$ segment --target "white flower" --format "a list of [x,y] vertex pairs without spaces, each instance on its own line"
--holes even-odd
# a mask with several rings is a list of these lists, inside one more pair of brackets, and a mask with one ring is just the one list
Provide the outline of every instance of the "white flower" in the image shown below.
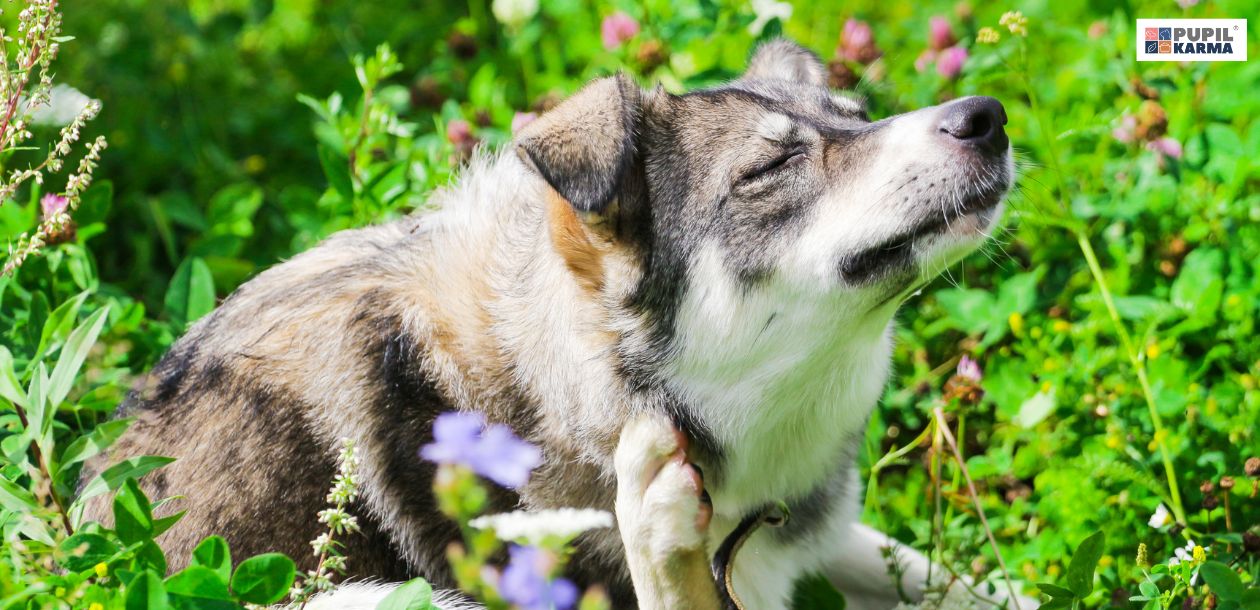
[[1172,523],[1172,518],[1171,514],[1165,505],[1160,503],[1148,521],[1149,526],[1157,529],[1163,527]]
[[514,28],[519,27],[534,17],[539,8],[539,0],[493,0],[491,8],[493,14],[501,23]]
[[774,0],[751,0],[751,6],[756,18],[748,27],[748,31],[755,36],[760,35],[765,26],[772,20],[776,18],[783,22],[787,21],[793,13],[793,8],[791,4]]
[[565,544],[587,530],[612,527],[614,517],[606,511],[591,509],[562,508],[537,511],[519,511],[480,517],[468,522],[473,527],[479,529],[493,529],[498,539],[537,546],[547,542]]
[[71,86],[59,84],[50,89],[48,102],[35,105],[31,113],[31,120],[33,124],[60,127],[68,125],[73,122],[88,105],[94,101],[86,95]]

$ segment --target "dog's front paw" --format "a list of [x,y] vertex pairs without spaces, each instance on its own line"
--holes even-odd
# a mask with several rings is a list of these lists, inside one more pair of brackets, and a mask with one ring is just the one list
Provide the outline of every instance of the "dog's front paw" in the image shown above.
[[686,438],[664,418],[658,416],[636,419],[624,428],[615,455],[617,482],[616,517],[641,610],[664,610],[676,608],[695,610],[718,610],[719,602],[708,564],[706,535],[712,516],[712,507],[704,491],[701,471],[686,459]]
[[673,427],[667,419],[659,416],[647,416],[629,423],[623,430],[615,456],[617,480],[616,514],[621,535],[628,554],[653,562],[660,562],[682,553],[705,553],[706,534],[713,510],[704,493],[700,470],[686,459],[686,438]]

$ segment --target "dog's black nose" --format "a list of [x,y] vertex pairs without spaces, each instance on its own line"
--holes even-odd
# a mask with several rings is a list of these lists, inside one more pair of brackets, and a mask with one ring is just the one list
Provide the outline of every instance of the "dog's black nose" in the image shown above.
[[1005,110],[999,101],[991,97],[970,97],[948,105],[939,127],[940,131],[963,143],[974,146],[989,154],[998,154],[1006,151],[1009,141],[1003,127],[1007,121]]

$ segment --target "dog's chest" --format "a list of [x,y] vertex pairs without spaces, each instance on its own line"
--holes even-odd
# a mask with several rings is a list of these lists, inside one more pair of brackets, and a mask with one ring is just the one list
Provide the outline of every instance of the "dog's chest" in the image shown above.
[[714,437],[721,453],[720,480],[710,490],[717,515],[735,519],[769,502],[800,500],[821,486],[856,455],[868,417],[886,385],[892,341],[887,319],[873,321],[857,319],[842,303],[821,298],[815,299],[772,286],[750,292],[729,284],[717,270],[700,273],[680,311],[677,355],[671,366],[670,381],[691,412]]

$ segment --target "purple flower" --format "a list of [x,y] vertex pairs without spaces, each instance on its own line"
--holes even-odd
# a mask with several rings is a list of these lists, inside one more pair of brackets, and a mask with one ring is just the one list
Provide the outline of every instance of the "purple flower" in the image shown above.
[[915,59],[914,66],[916,71],[922,73],[931,65],[936,61],[938,53],[931,49],[926,49]]
[[640,30],[640,25],[634,18],[621,11],[617,11],[605,17],[601,24],[601,36],[604,47],[609,50],[613,50],[619,47],[626,41],[638,34]]
[[937,59],[936,66],[938,74],[946,78],[956,78],[960,73],[968,57],[967,50],[961,47],[955,46],[942,50]]
[[48,219],[66,211],[68,204],[68,199],[60,195],[50,193],[44,195],[40,201],[42,214],[44,219]]
[[875,44],[872,28],[869,24],[863,21],[850,18],[845,23],[843,27],[840,45],[836,52],[845,60],[857,62],[863,64],[869,64],[879,57],[882,53]]
[[1181,159],[1183,154],[1182,146],[1176,139],[1169,137],[1164,137],[1147,144],[1148,149],[1162,154],[1167,157],[1175,159]]
[[505,487],[516,489],[528,482],[531,471],[541,463],[542,453],[537,447],[518,438],[507,425],[495,424],[484,430],[471,466],[478,473]]
[[957,376],[979,383],[982,379],[982,371],[978,363],[967,355],[963,355],[960,360],[957,366]]
[[534,112],[516,112],[511,123],[511,131],[514,133],[518,133],[526,126],[534,121],[539,116]]
[[1112,130],[1113,138],[1122,143],[1128,144],[1133,142],[1136,136],[1137,120],[1133,115],[1125,115],[1121,119],[1120,125]]
[[545,553],[534,547],[512,545],[509,549],[510,559],[498,582],[498,589],[503,598],[523,610],[568,610],[576,604],[578,597],[578,589],[573,583],[563,578],[549,579],[548,574],[552,559]]
[[934,16],[930,18],[929,27],[929,46],[934,50],[942,50],[952,46],[957,42],[947,18],[940,16]]
[[458,146],[472,142],[473,138],[470,125],[467,121],[456,119],[448,123],[446,133],[448,141]]
[[504,424],[494,424],[487,426],[482,415],[475,413],[451,412],[439,415],[433,424],[434,442],[423,446],[420,451],[420,456],[429,461],[444,464],[458,464],[470,468],[475,472],[505,487],[516,489],[528,482],[531,471],[541,463],[541,451],[533,445],[520,439]]

